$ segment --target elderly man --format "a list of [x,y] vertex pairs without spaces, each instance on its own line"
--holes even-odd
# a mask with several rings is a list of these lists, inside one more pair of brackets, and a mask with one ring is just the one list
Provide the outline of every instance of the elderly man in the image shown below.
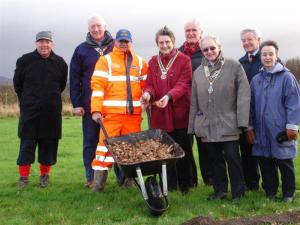
[[95,156],[95,150],[98,142],[99,134],[99,125],[92,120],[90,110],[90,101],[91,95],[90,80],[94,70],[96,62],[102,56],[112,51],[113,45],[113,39],[110,34],[106,29],[106,24],[104,20],[97,15],[93,15],[88,20],[88,31],[86,41],[82,43],[76,48],[70,63],[70,93],[72,104],[74,108],[74,114],[82,117],[83,147],[83,160],[85,171],[86,182],[85,186],[91,188],[93,181],[93,170],[91,164]]
[[[106,130],[109,136],[112,137],[128,134],[134,132],[139,132],[141,128],[141,119],[142,108],[139,100],[142,94],[142,89],[145,78],[146,80],[147,66],[146,61],[134,53],[132,47],[132,39],[131,34],[127,29],[122,29],[117,32],[116,37],[115,46],[112,52],[101,58],[97,61],[91,81],[92,96],[91,99],[91,107],[92,119],[96,122],[101,119]],[[108,171],[112,166],[114,161],[110,153],[104,145],[104,136],[101,132],[96,152],[96,156],[92,164],[94,171],[94,178],[93,191],[97,192],[103,190],[107,179]],[[124,183],[126,186],[126,179]]]
[[[259,32],[253,29],[245,29],[241,31],[241,39],[243,47],[246,53],[244,56],[239,59],[239,61],[242,65],[246,73],[249,83],[250,83],[252,79],[259,71],[262,65],[260,58],[260,53],[259,49],[261,38]],[[252,156],[252,145],[247,142],[246,139],[245,133],[240,134],[240,149],[241,153],[242,163],[247,190],[258,190],[259,186],[259,180],[260,178],[257,160]]]
[[[184,26],[184,31],[186,40],[183,44],[179,49],[182,52],[190,57],[192,64],[192,69],[193,73],[200,65],[203,57],[199,44],[201,38],[203,33],[200,24],[197,20],[193,19],[186,22]],[[206,185],[211,185],[212,181],[212,177],[211,166],[209,162],[208,164],[208,160],[207,151],[205,145],[201,140],[201,139],[195,136],[197,143],[198,153],[199,159],[199,163],[201,174],[203,180]],[[191,186],[197,186],[198,182],[196,165],[195,165],[194,158],[191,162],[191,181],[190,179]]]
[[20,104],[20,113],[19,130],[18,134],[21,140],[19,154],[17,162],[19,166],[19,172],[20,176],[19,183],[19,189],[22,190],[28,185],[31,164],[34,163],[36,146],[38,146],[38,161],[40,164],[40,187],[47,187],[49,183],[49,175],[51,166],[55,164],[57,160],[57,152],[59,139],[61,138],[61,128],[62,122],[61,115],[62,107],[61,94],[65,88],[67,79],[67,65],[63,59],[52,51],[53,45],[52,33],[49,31],[42,31],[36,34],[36,50],[23,56],[17,60],[15,73],[13,78],[15,91],[17,94]]

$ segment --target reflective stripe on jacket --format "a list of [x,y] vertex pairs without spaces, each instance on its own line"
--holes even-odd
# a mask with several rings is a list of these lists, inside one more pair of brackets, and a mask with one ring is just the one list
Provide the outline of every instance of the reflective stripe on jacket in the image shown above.
[[[124,52],[115,46],[113,51],[101,58],[97,61],[91,81],[92,96],[91,99],[91,112],[101,112],[101,114],[127,114],[127,108],[128,104],[127,100],[126,67],[125,62],[126,58]],[[146,61],[139,56],[135,54],[130,50],[132,57],[132,62],[129,73],[130,77],[131,88],[134,110],[133,114],[141,114],[141,109],[140,98],[142,94],[142,88],[147,77],[147,71],[148,67]]]

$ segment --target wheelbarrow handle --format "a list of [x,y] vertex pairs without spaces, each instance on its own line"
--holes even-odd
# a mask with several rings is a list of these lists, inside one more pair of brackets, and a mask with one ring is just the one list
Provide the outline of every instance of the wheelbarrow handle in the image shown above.
[[151,110],[149,106],[147,106],[145,110],[147,115],[148,129],[151,129],[151,121],[150,123],[151,117]]
[[105,127],[104,126],[101,118],[98,118],[97,121],[100,126],[101,127],[105,137],[106,140],[107,138],[108,140],[109,136]]

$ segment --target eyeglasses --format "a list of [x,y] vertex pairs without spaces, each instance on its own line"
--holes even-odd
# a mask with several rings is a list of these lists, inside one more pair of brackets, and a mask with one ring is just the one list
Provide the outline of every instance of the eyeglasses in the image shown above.
[[216,50],[216,47],[212,46],[212,47],[205,48],[201,51],[206,52],[210,51],[208,50],[212,51]]

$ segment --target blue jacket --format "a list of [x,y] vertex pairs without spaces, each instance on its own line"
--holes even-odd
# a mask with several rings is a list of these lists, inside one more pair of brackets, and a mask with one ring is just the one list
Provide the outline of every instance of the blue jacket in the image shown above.
[[239,61],[242,65],[246,73],[249,83],[250,83],[253,77],[258,73],[262,66],[260,58],[260,52],[258,52],[253,58],[252,62],[250,62],[248,58],[248,54],[247,53],[242,57],[239,60]]
[[250,124],[254,129],[256,137],[252,150],[252,155],[257,156],[270,157],[280,159],[284,159],[295,158],[297,151],[297,141],[287,141],[280,144],[275,140],[278,133],[286,130],[287,128],[292,129],[298,129],[298,125],[300,122],[300,96],[299,85],[292,73],[280,63],[277,63],[271,72],[269,72],[263,69],[252,79],[251,85],[251,97],[250,120]]
[[86,113],[90,112],[90,101],[91,95],[90,80],[93,73],[95,65],[101,54],[104,55],[112,51],[114,43],[113,39],[108,31],[105,31],[104,38],[100,44],[95,42],[91,37],[89,33],[87,34],[87,38],[85,42],[81,43],[75,50],[71,60],[70,67],[70,96],[73,107],[83,107]]

